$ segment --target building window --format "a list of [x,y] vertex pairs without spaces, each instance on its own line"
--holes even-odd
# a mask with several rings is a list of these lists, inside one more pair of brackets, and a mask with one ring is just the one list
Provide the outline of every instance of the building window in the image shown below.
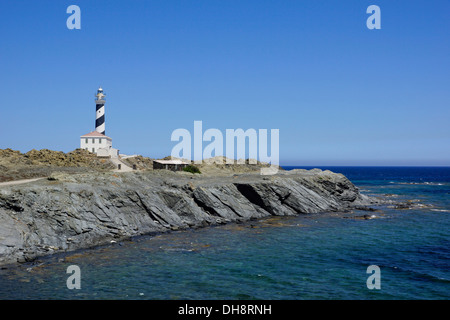
[[102,140],[101,138],[97,139],[99,140],[99,144],[101,144]]
[[85,141],[86,144],[88,144],[88,138],[86,138]]
[[94,145],[95,142],[95,138],[92,138],[92,142]]
[[92,152],[95,153],[95,148],[92,148]]

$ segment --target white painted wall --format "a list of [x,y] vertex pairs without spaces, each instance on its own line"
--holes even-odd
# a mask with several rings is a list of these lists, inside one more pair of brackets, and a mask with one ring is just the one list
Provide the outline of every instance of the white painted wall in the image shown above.
[[102,148],[98,149],[97,154],[97,156],[102,157],[119,158],[119,150],[111,147],[107,147],[109,148]]
[[104,137],[90,137],[86,138],[81,138],[80,141],[80,148],[85,149],[91,152],[96,153],[97,153],[98,149],[103,148],[108,148],[112,147],[112,139]]

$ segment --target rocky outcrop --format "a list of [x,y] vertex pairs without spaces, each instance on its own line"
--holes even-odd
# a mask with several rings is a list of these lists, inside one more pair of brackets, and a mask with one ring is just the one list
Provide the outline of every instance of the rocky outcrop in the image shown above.
[[275,215],[291,215],[348,210],[355,207],[362,207],[375,203],[372,199],[360,194],[355,186],[343,175],[315,169],[310,171],[302,170],[285,171],[273,176],[263,176],[256,174],[245,174],[216,177],[179,172],[175,173],[163,171],[120,173],[96,173],[69,175],[60,174],[48,179],[22,185],[0,187],[0,264],[30,261],[37,257],[57,252],[86,248],[137,235],[240,221]]

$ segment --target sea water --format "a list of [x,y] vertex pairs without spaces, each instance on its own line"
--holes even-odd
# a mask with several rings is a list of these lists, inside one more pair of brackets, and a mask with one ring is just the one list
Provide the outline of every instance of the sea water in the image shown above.
[[[395,209],[389,206],[381,206],[375,212],[327,213],[289,217],[273,217],[241,224],[234,224],[141,237],[107,246],[39,259],[30,264],[0,270],[0,299],[264,299],[450,299],[450,168],[438,167],[322,167],[346,175],[364,194],[387,197],[397,200],[413,200],[416,205],[414,209]],[[80,289],[67,289],[67,268],[73,264],[80,268]],[[371,264],[380,267],[380,289],[369,289],[367,285],[367,269]],[[373,219],[357,219],[366,214],[373,215]],[[297,167],[285,167],[289,170]]]

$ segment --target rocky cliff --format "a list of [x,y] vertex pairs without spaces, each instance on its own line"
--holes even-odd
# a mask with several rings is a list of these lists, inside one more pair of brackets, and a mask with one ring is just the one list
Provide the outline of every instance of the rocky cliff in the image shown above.
[[136,172],[116,174],[110,172],[69,175],[62,174],[28,184],[0,187],[0,264],[30,261],[41,255],[90,247],[133,236],[158,232],[247,220],[273,215],[292,215],[346,210],[371,204],[375,201],[359,193],[358,189],[343,175],[315,169],[310,171],[302,170],[285,171],[273,176],[262,176],[258,174],[245,174],[224,176],[204,175],[194,175],[182,172],[173,173],[164,171]]

